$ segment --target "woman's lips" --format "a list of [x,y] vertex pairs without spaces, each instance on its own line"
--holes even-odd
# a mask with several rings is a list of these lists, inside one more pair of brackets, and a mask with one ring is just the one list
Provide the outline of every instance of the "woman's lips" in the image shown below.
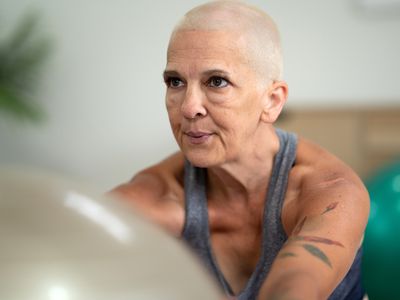
[[204,143],[211,137],[212,133],[204,132],[196,132],[190,131],[185,133],[185,134],[188,138],[188,139],[191,144],[200,144]]

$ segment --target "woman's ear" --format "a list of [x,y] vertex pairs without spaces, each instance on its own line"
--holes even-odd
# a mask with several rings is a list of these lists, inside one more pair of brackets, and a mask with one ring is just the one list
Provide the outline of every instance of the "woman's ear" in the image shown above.
[[264,104],[264,108],[262,113],[261,120],[267,123],[274,123],[277,119],[281,112],[286,101],[288,94],[288,87],[285,81],[273,81],[268,89],[264,95],[265,99]]

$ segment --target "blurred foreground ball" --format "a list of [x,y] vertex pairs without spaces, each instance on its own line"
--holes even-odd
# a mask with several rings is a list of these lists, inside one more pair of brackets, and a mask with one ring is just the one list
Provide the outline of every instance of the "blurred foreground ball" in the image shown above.
[[371,199],[371,211],[364,241],[363,272],[364,285],[371,300],[388,299],[399,299],[400,258],[400,161],[381,170],[370,179],[366,183]]
[[154,300],[222,299],[214,284],[197,262],[180,242],[170,237],[132,212],[131,208],[114,199],[98,197],[86,192],[78,185],[49,174],[24,170],[0,169],[0,299],[17,300]]

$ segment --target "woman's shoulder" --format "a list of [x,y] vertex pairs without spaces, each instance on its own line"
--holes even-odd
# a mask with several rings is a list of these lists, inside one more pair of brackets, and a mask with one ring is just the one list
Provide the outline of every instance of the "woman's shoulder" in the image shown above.
[[345,179],[362,185],[361,181],[357,174],[344,162],[339,158],[324,148],[302,137],[298,137],[298,141],[296,157],[296,162],[297,172],[302,181],[312,179],[318,181],[330,181],[339,178]]
[[110,193],[116,195],[132,204],[138,210],[153,221],[159,224],[169,230],[174,234],[180,235],[180,225],[183,226],[184,210],[184,193],[183,184],[184,162],[184,157],[181,152],[177,152],[158,163],[139,172],[128,182],[120,185],[113,189]]
[[[360,210],[367,212],[369,208],[369,201],[368,194],[360,178],[353,170],[337,157],[322,147],[306,139],[299,137],[298,141],[295,165],[290,173],[287,193],[282,214],[285,229],[289,234],[304,214],[313,214],[320,210],[323,211],[333,203],[340,204],[347,212],[345,215],[359,214]],[[362,215],[367,218],[367,213]]]

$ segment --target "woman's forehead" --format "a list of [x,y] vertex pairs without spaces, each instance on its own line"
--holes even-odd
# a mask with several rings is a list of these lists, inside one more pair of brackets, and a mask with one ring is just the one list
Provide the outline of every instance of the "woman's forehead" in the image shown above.
[[168,57],[172,55],[191,55],[189,54],[209,56],[213,53],[227,55],[225,54],[238,56],[242,54],[245,49],[246,45],[243,41],[243,37],[239,34],[229,31],[204,31],[193,30],[189,31],[183,31],[174,33],[170,41],[168,49]]
[[247,63],[248,59],[245,54],[246,48],[240,36],[226,31],[183,31],[174,34],[169,44],[167,59],[167,66],[178,66],[181,64],[195,64],[205,65],[209,68],[229,68]]

